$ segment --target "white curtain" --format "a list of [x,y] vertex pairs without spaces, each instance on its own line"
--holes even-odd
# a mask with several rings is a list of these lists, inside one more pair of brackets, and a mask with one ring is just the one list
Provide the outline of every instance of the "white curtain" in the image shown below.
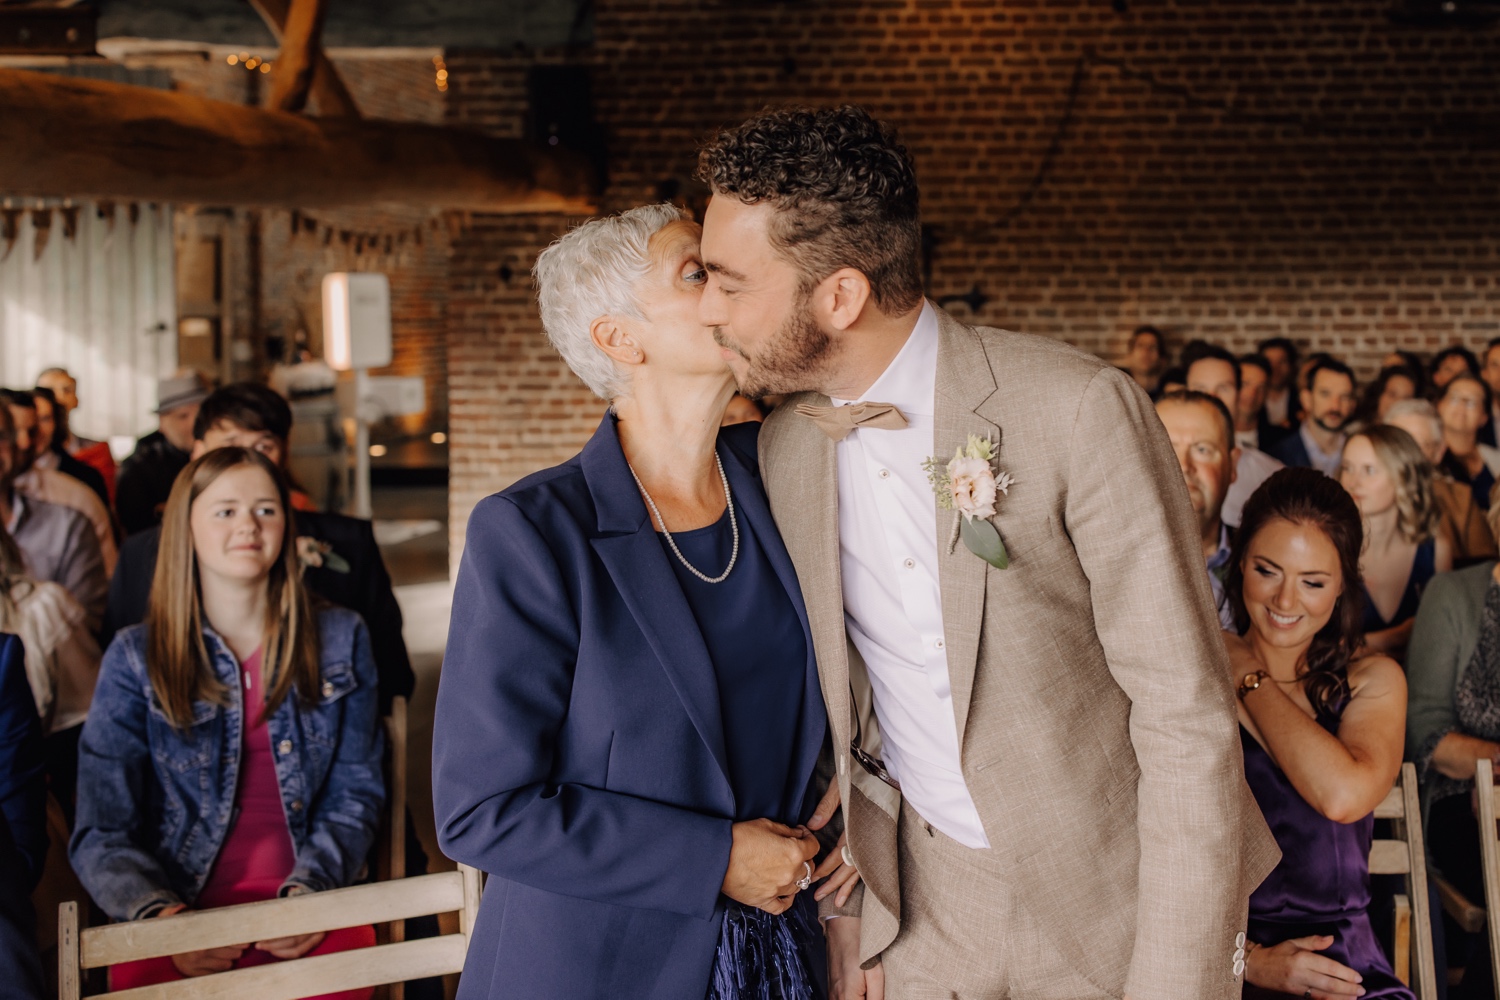
[[0,266],[0,385],[29,388],[41,370],[55,366],[66,367],[77,380],[80,405],[71,422],[75,434],[100,440],[139,435],[155,428],[156,381],[176,369],[177,348],[172,211],[169,206],[115,206],[111,214],[88,202],[77,205],[76,233],[70,239],[65,232],[65,209],[53,206],[42,252],[37,253],[39,231],[30,208],[19,216],[15,241]]

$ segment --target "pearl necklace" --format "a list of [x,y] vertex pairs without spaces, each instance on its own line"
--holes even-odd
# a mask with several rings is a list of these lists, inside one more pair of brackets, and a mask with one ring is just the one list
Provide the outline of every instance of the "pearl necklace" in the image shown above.
[[671,534],[666,527],[665,522],[651,496],[628,461],[627,465],[636,483],[670,548],[680,562],[696,577],[708,584],[717,584],[724,581],[735,566],[739,550],[740,540],[731,491],[721,461],[716,452],[715,457],[716,466],[723,486],[733,537],[733,542],[731,558],[723,573],[716,577],[710,577],[692,565],[681,552]]

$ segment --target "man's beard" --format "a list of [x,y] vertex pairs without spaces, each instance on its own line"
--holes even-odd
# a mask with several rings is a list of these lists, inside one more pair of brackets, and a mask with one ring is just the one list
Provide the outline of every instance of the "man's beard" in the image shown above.
[[766,346],[752,359],[733,344],[726,342],[717,328],[714,335],[720,346],[738,353],[747,362],[748,368],[742,376],[737,375],[740,393],[754,400],[769,395],[792,393],[817,388],[820,373],[827,364],[833,351],[833,341],[817,324],[810,312],[810,295],[802,295],[791,313]]
[[1323,430],[1329,433],[1337,433],[1341,431],[1348,422],[1348,417],[1341,418],[1337,424],[1330,424],[1325,416],[1314,416],[1313,422]]

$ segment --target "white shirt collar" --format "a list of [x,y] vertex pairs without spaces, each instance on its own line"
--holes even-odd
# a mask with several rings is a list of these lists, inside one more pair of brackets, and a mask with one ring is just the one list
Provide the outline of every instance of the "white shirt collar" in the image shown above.
[[833,406],[849,405],[855,402],[874,401],[893,404],[904,413],[931,416],[935,414],[935,387],[939,338],[938,318],[932,302],[924,300],[923,307],[905,344],[881,375],[858,400],[831,399]]

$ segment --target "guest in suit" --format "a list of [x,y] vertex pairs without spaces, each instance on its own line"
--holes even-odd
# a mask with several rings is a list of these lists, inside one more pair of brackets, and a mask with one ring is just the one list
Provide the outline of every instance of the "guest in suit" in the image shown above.
[[[107,651],[80,750],[78,816],[69,851],[73,867],[92,898],[115,920],[166,919],[188,908],[207,909],[337,888],[356,881],[376,832],[384,796],[374,667],[368,633],[357,615],[343,608],[315,607],[301,580],[286,482],[266,458],[243,448],[215,449],[189,464],[174,486],[163,515],[163,544],[147,620],[118,634]],[[299,957],[372,946],[375,929],[355,926],[330,932],[288,936],[116,965],[110,970],[111,989],[124,990]],[[369,1000],[373,989],[335,993],[339,1000]]]
[[1209,394],[1187,390],[1164,395],[1156,404],[1157,413],[1166,430],[1182,470],[1193,510],[1198,519],[1202,548],[1211,588],[1221,627],[1229,629],[1234,627],[1233,614],[1224,590],[1230,554],[1230,532],[1221,517],[1224,501],[1235,480],[1238,451],[1231,436],[1232,422],[1221,400]]
[[1039,1000],[1198,998],[1225,1000],[1239,995],[1246,898],[1275,863],[1274,844],[1245,788],[1227,667],[1185,479],[1148,397],[1128,374],[1052,339],[961,325],[923,298],[917,182],[911,160],[891,129],[859,108],[771,110],[715,137],[701,154],[699,175],[712,187],[703,240],[709,279],[699,315],[725,349],[744,393],[796,393],[767,418],[759,447],[772,506],[803,587],[827,703],[850,853],[865,883],[856,900],[826,910],[835,996],[1025,996]]
[[1350,420],[1351,427],[1366,427],[1383,422],[1391,407],[1397,403],[1417,397],[1420,378],[1419,373],[1403,367],[1387,367],[1382,370],[1374,381],[1367,386]]
[[1487,420],[1492,399],[1488,385],[1476,375],[1461,371],[1448,381],[1435,400],[1439,416],[1442,422],[1446,449],[1440,468],[1458,482],[1468,485],[1481,508],[1488,511],[1491,501],[1491,492],[1500,473],[1500,451],[1479,441],[1478,432]]
[[1266,452],[1287,433],[1287,429],[1272,423],[1267,416],[1265,402],[1271,375],[1270,362],[1258,353],[1242,355],[1238,360],[1240,371],[1240,391],[1235,410],[1236,418],[1236,441],[1242,447],[1254,447]]
[[1446,537],[1436,532],[1440,515],[1431,487],[1433,472],[1424,454],[1410,435],[1396,427],[1378,425],[1353,435],[1345,446],[1340,482],[1357,503],[1364,521],[1365,548],[1360,557],[1364,613],[1365,648],[1403,661],[1422,590],[1435,573],[1453,569],[1452,550]]
[[1447,540],[1453,555],[1454,568],[1459,568],[1494,559],[1497,554],[1496,541],[1489,527],[1485,511],[1478,506],[1468,485],[1457,482],[1442,469],[1442,460],[1446,451],[1442,424],[1435,407],[1427,400],[1413,399],[1397,403],[1388,411],[1384,422],[1407,432],[1424,454],[1433,470],[1431,489],[1440,514],[1438,530]]
[[[1231,414],[1238,405],[1241,385],[1241,371],[1239,363],[1226,349],[1203,343],[1189,364],[1186,373],[1187,390],[1217,397]],[[1238,528],[1244,504],[1252,493],[1271,475],[1283,467],[1283,463],[1254,446],[1238,445],[1234,479],[1223,502],[1221,514],[1224,523],[1231,528]]]
[[1299,353],[1294,343],[1289,338],[1277,337],[1261,341],[1257,346],[1257,353],[1266,358],[1272,367],[1265,404],[1268,419],[1272,424],[1285,430],[1295,430],[1298,420],[1298,387],[1296,378],[1299,368]]
[[1462,345],[1454,344],[1436,353],[1429,364],[1429,379],[1434,390],[1442,390],[1456,377],[1461,374],[1480,376],[1480,366],[1478,360],[1474,354]]
[[20,1000],[40,1000],[44,995],[43,976],[36,943],[35,914],[30,897],[41,876],[48,843],[45,812],[46,786],[43,766],[42,733],[19,637],[0,633],[0,981],[5,987],[5,995]]
[[821,995],[822,946],[809,893],[820,842],[806,829],[827,779],[813,780],[827,730],[802,597],[759,485],[755,422],[719,427],[735,388],[719,349],[696,315],[705,275],[698,257],[698,226],[669,204],[586,223],[545,251],[535,266],[546,334],[575,373],[611,406],[583,453],[480,502],[470,517],[438,697],[433,760],[438,837],[447,856],[491,873],[458,992],[461,1000],[485,997],[800,1000]]
[[[370,630],[379,678],[381,715],[388,714],[394,697],[410,697],[416,684],[402,633],[402,615],[369,520],[298,509],[295,524],[307,587],[318,596],[359,613]],[[244,446],[263,454],[280,469],[284,464],[292,415],[286,401],[267,387],[242,383],[221,388],[201,402],[190,451],[194,458],[219,447]],[[122,547],[119,565],[110,583],[102,639],[106,646],[116,631],[145,619],[161,534],[159,526],[146,529],[128,538]]]
[[1401,766],[1406,703],[1406,683],[1399,665],[1384,655],[1359,655],[1363,601],[1356,585],[1362,538],[1360,511],[1334,482],[1307,469],[1287,469],[1272,477],[1250,500],[1234,548],[1227,588],[1243,638],[1232,636],[1225,641],[1252,654],[1254,669],[1236,678],[1246,778],[1281,848],[1282,861],[1251,897],[1246,966],[1247,996],[1358,996],[1414,1000],[1414,994],[1396,978],[1370,924],[1369,854],[1373,831],[1373,809],[1390,790]]
[[1287,466],[1314,468],[1331,477],[1338,475],[1345,438],[1345,427],[1354,409],[1356,383],[1352,369],[1334,358],[1318,357],[1311,361],[1299,399],[1306,416],[1295,431],[1283,438],[1270,453]]

